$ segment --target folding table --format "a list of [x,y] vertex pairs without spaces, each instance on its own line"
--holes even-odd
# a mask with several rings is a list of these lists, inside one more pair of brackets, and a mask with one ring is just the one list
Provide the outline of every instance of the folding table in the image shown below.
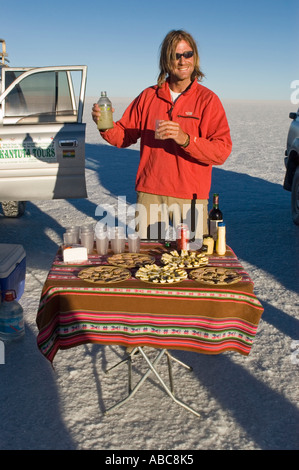
[[[110,368],[107,372],[125,362],[129,365],[129,392],[127,397],[105,412],[108,412],[122,405],[132,398],[150,374],[154,374],[170,397],[177,403],[198,416],[198,412],[176,398],[173,391],[171,364],[173,360],[179,362],[169,351],[174,350],[183,350],[206,354],[218,354],[228,351],[234,351],[246,356],[250,353],[263,311],[263,307],[254,293],[252,280],[230,247],[227,247],[226,255],[222,256],[213,255],[209,257],[209,266],[224,267],[238,271],[242,276],[241,282],[225,286],[204,285],[189,278],[177,284],[166,284],[151,285],[135,278],[135,271],[131,269],[131,277],[124,282],[112,284],[90,284],[79,278],[78,274],[84,267],[107,264],[107,257],[101,257],[94,251],[85,265],[68,265],[63,263],[61,252],[57,252],[43,287],[36,320],[39,331],[37,338],[37,344],[42,354],[52,363],[58,351],[87,343],[96,343],[106,345],[118,345],[133,349],[124,359]],[[146,361],[148,369],[138,384],[132,390],[131,383],[131,362],[137,354]],[[152,254],[158,264],[162,254],[171,249],[158,242],[146,242],[141,245],[142,252]],[[163,357],[167,358],[170,381],[170,388],[165,382],[156,368]],[[157,356],[152,361],[146,352],[146,348],[153,348],[157,350]],[[179,363],[184,367],[192,369],[184,363]]]

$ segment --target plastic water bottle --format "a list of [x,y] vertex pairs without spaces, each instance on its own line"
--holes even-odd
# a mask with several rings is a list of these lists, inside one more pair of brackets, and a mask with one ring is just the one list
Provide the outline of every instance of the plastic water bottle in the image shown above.
[[112,104],[107,95],[106,91],[102,91],[101,96],[97,103],[100,107],[101,115],[98,121],[97,126],[99,130],[103,131],[108,129],[113,128],[113,119],[112,108]]
[[5,292],[3,300],[0,306],[0,340],[7,341],[12,341],[20,338],[24,335],[25,331],[24,326],[23,309],[21,305],[16,301],[16,294],[14,290],[10,290]]

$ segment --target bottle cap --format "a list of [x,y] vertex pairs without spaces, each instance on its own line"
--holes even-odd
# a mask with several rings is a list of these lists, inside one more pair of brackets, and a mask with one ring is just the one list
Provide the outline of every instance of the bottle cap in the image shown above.
[[5,292],[4,300],[9,302],[15,300],[16,296],[16,294],[14,290],[10,290]]

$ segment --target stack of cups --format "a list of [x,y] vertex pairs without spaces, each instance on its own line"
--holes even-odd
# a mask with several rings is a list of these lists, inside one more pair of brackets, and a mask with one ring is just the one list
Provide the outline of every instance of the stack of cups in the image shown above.
[[81,245],[87,248],[87,253],[90,254],[93,252],[94,246],[94,230],[92,224],[88,225],[81,226]]
[[139,253],[140,251],[140,238],[138,234],[137,233],[133,233],[128,235],[128,249],[130,253]]
[[77,226],[71,226],[67,228],[66,231],[63,236],[63,240],[65,245],[70,245],[79,244],[79,227]]
[[124,228],[122,227],[115,227],[111,229],[110,237],[111,241],[111,245],[112,251],[116,254],[123,253],[125,250],[125,235]]
[[100,226],[97,225],[95,229],[96,249],[98,254],[101,255],[105,255],[108,253],[109,243],[109,235],[107,230],[106,227]]

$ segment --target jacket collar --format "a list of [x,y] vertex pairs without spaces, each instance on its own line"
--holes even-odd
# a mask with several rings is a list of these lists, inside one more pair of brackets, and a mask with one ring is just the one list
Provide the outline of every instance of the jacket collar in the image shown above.
[[[158,97],[165,100],[169,102],[172,102],[169,85],[169,80],[167,79],[163,84],[161,88],[157,87],[157,93]],[[197,83],[197,79],[190,83],[190,84],[182,93],[182,94],[187,95],[191,94],[195,88]]]

